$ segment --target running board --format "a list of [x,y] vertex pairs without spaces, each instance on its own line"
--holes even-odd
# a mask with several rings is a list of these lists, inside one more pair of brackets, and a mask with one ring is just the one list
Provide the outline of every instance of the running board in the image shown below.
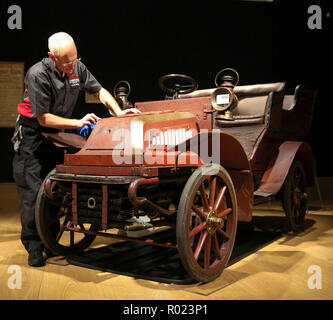
[[273,196],[275,195],[273,191],[263,190],[256,190],[253,195],[255,196],[264,197],[268,197]]

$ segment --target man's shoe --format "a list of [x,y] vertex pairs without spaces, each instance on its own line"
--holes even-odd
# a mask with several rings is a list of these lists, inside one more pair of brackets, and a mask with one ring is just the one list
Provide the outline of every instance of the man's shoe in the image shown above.
[[31,267],[32,266],[36,267],[45,266],[45,261],[43,257],[42,252],[41,250],[32,250],[29,252],[28,263]]

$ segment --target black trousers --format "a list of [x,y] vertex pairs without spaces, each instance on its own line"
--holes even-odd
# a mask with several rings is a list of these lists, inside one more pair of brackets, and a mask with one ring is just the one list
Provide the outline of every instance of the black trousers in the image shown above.
[[38,234],[35,223],[35,207],[37,195],[43,181],[46,176],[56,165],[63,162],[63,150],[55,146],[45,138],[41,134],[39,130],[26,126],[22,126],[22,138],[20,142],[19,148],[14,157],[13,162],[13,176],[17,186],[18,195],[20,203],[22,232],[21,230],[21,240],[27,251],[34,250],[42,250],[44,246]]

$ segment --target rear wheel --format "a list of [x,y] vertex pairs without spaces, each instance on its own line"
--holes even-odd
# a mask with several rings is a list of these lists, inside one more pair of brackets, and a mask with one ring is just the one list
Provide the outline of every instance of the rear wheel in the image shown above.
[[291,228],[295,232],[300,230],[304,222],[307,209],[307,204],[308,196],[306,188],[306,177],[304,168],[302,164],[299,160],[293,162],[285,181],[283,189],[282,202],[283,206]]
[[219,165],[213,164],[206,164],[196,170],[191,176],[184,187],[179,204],[177,216],[177,225],[176,229],[177,241],[180,258],[184,267],[190,276],[197,281],[204,282],[212,281],[221,274],[229,260],[233,249],[236,234],[237,224],[237,204],[235,190],[231,178],[225,169]]
[[[35,216],[36,226],[40,237],[46,249],[47,249],[54,254],[64,256],[76,253],[84,250],[94,241],[95,237],[94,235],[89,235],[72,231],[67,231],[66,228],[73,225],[70,217],[70,209],[64,207],[61,199],[51,199],[46,196],[44,189],[44,182],[54,173],[53,169],[42,184],[37,197],[36,203]],[[97,230],[93,225],[79,225],[81,229],[92,230]]]

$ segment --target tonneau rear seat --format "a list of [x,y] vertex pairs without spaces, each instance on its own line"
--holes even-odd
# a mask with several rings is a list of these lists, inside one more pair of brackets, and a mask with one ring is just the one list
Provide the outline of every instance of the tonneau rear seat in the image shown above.
[[311,127],[314,105],[315,107],[316,97],[317,91],[316,90],[305,85],[298,85],[295,90],[294,95],[285,95],[283,105],[281,125],[280,129],[286,133],[292,135],[296,139],[301,138],[308,136]]

